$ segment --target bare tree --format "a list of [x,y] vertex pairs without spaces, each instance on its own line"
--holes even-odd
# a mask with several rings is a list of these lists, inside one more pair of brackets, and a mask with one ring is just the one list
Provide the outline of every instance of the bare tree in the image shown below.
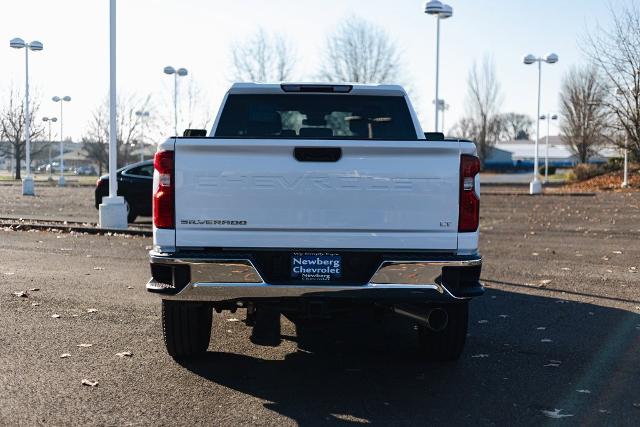
[[502,100],[500,86],[497,80],[494,63],[490,56],[485,56],[480,67],[475,60],[468,74],[467,85],[467,115],[454,128],[451,134],[456,134],[473,140],[476,144],[482,165],[490,153],[493,146],[502,132],[503,124],[499,112],[499,108]]
[[283,81],[291,79],[296,61],[296,54],[291,42],[281,34],[269,34],[260,27],[251,37],[239,43],[232,44],[231,49],[233,72],[233,79],[240,81],[262,82],[273,81]]
[[349,17],[342,22],[334,33],[328,37],[325,50],[325,58],[321,67],[320,78],[329,81],[337,81],[367,83],[378,83],[397,82],[401,77],[401,56],[395,42],[388,35],[383,29],[371,23],[356,17]]
[[[23,96],[21,92],[11,87],[8,93],[7,104],[1,107],[0,112],[0,154],[7,157],[11,156],[14,160],[16,165],[14,177],[21,180],[21,171],[20,167],[21,161],[25,159],[25,132],[26,122],[25,118]],[[39,109],[39,103],[36,96],[32,96],[29,103],[30,119],[30,146],[32,159],[38,154],[49,147],[51,141],[44,141],[36,142],[44,133],[44,127],[39,121],[35,120]]]
[[583,48],[606,80],[606,93],[603,101],[617,119],[612,133],[618,133],[623,132],[628,137],[629,147],[636,155],[640,157],[640,6],[636,0],[633,0],[623,5],[611,4],[610,11],[611,23],[609,27],[598,26],[585,37]]
[[[186,79],[179,79],[177,106],[178,110],[178,132],[185,129],[208,129],[215,116],[211,109],[211,100],[207,93],[202,89],[194,75],[190,74]],[[172,83],[170,90],[165,91],[160,102],[167,107],[161,109],[155,108],[156,111],[151,111],[150,119],[145,127],[145,141],[165,139],[166,137],[174,134],[174,88]]]
[[500,140],[529,140],[534,122],[532,118],[525,114],[511,112],[509,113],[500,114],[501,128]]
[[[118,148],[118,166],[126,165],[132,161],[131,153],[140,141],[142,126],[142,117],[135,114],[136,111],[149,110],[150,96],[140,99],[134,96],[130,96],[126,98],[118,100],[117,112],[118,132],[116,137]],[[109,120],[109,109],[108,100],[105,100],[94,112],[82,140],[82,148],[86,154],[87,158],[93,161],[98,165],[100,174],[108,164]]]
[[591,66],[572,67],[564,76],[560,93],[561,112],[561,120],[560,127],[562,139],[578,157],[580,163],[586,163],[590,157],[594,154],[597,147],[602,144],[604,132],[607,126],[608,111],[604,101],[607,95],[607,88],[595,67]]
[[457,138],[473,140],[477,132],[476,128],[476,124],[472,118],[466,117],[462,117],[459,121],[455,123],[453,127],[450,129],[449,134],[453,137]]
[[213,119],[213,114],[210,108],[210,102],[209,98],[200,87],[195,79],[191,77],[181,108],[181,116],[185,125],[185,129],[207,129],[209,124]]

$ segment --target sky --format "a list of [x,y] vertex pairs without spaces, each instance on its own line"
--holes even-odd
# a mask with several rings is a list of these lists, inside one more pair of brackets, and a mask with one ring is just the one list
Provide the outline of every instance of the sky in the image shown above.
[[[172,78],[162,73],[164,66],[184,67],[205,96],[204,102],[212,118],[231,82],[230,51],[232,43],[248,38],[260,27],[269,32],[279,32],[292,41],[297,51],[296,74],[299,80],[312,80],[322,60],[322,52],[326,37],[348,16],[358,16],[381,26],[396,43],[402,54],[402,63],[415,107],[425,130],[433,130],[435,83],[435,18],[424,13],[424,2],[417,0],[326,0],[322,1],[294,0],[119,0],[117,16],[117,85],[120,96],[152,96],[153,114],[166,115],[171,112]],[[610,6],[618,3],[599,0],[449,0],[455,14],[441,24],[440,96],[451,106],[445,117],[445,128],[450,128],[465,112],[466,80],[470,66],[487,54],[493,57],[503,96],[502,111],[525,113],[535,118],[537,103],[537,67],[521,64],[524,54],[544,55],[553,52],[559,55],[559,62],[552,65],[542,64],[542,112],[556,113],[558,109],[558,94],[563,74],[572,66],[585,62],[579,40],[599,23],[607,24]],[[4,104],[10,86],[24,87],[24,52],[9,48],[9,40],[15,37],[43,42],[45,50],[29,54],[31,92],[41,100],[40,115],[59,115],[59,105],[50,100],[52,96],[71,95],[72,101],[64,105],[64,135],[78,141],[86,130],[92,113],[108,94],[109,76],[108,0],[3,0],[0,22],[0,104]],[[550,133],[558,133],[554,124]]]

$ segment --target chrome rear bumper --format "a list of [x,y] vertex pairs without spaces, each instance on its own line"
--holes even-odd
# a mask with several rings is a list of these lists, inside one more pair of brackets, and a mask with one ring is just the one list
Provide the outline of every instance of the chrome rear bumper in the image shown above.
[[[445,300],[468,299],[454,294],[442,282],[442,268],[453,267],[464,269],[481,266],[483,260],[480,256],[464,259],[384,260],[368,282],[364,285],[296,284],[289,285],[271,284],[265,281],[250,259],[200,258],[185,258],[150,252],[150,260],[152,264],[171,266],[188,266],[190,271],[190,280],[183,288],[175,292],[175,277],[172,284],[161,283],[153,278],[145,285],[148,291],[162,294],[163,298],[177,300],[208,301],[214,302],[221,301],[279,298],[319,297],[342,298],[419,298]],[[480,292],[484,290],[478,281]]]

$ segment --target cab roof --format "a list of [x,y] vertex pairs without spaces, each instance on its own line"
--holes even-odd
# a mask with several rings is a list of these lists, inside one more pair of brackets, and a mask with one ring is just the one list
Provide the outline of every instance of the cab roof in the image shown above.
[[234,83],[228,91],[229,94],[274,94],[297,93],[312,93],[362,95],[395,96],[405,96],[406,92],[401,85],[381,84],[332,83],[299,83],[293,82],[291,83]]

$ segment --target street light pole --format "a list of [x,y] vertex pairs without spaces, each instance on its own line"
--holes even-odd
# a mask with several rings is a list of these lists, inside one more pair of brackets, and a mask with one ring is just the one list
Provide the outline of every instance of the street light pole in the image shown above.
[[[536,57],[533,55],[529,54],[524,57],[523,61],[525,65],[530,65],[538,62],[538,82],[537,105],[537,113],[536,117],[540,118],[541,92],[541,71],[542,61],[551,64],[558,62],[558,55],[552,53],[543,58],[544,57]],[[536,137],[535,144],[534,163],[533,178],[530,184],[530,194],[542,194],[542,184],[540,184],[538,167],[539,163],[539,151],[540,129],[540,121],[538,118],[536,125]]]
[[435,128],[435,132],[438,132],[439,116],[438,114],[439,110],[439,69],[440,47],[440,20],[449,18],[453,15],[453,11],[452,7],[437,0],[431,0],[426,3],[425,8],[425,13],[436,16],[437,21],[436,28],[436,60],[435,83],[435,122],[434,120]]
[[110,44],[109,55],[109,65],[110,85],[109,108],[110,121],[109,126],[109,196],[102,199],[102,203],[99,206],[99,226],[102,228],[123,229],[127,229],[127,213],[124,198],[117,195],[117,178],[116,174],[117,164],[117,149],[116,94],[116,0],[109,0],[109,40]]
[[51,146],[52,142],[51,131],[51,124],[57,121],[57,117],[43,117],[43,121],[47,122],[48,124],[48,140],[49,144],[48,151],[48,158],[49,174],[48,181],[52,181],[52,165]]
[[557,120],[558,116],[556,114],[550,115],[552,114],[547,114],[539,117],[539,120],[547,120],[547,133],[545,151],[545,178],[543,182],[544,184],[548,184],[548,168],[549,150],[550,128],[550,120]]
[[443,135],[446,131],[445,122],[445,113],[449,108],[449,104],[448,104],[443,100],[441,100],[442,116],[442,123],[441,127]]
[[143,111],[141,110],[135,112],[136,116],[140,117],[141,122],[141,126],[140,149],[140,162],[144,162],[144,133],[146,124],[146,120],[149,116],[151,114],[147,111]]
[[[31,196],[35,195],[34,188],[34,182],[31,173],[30,162],[31,164],[30,151],[30,125],[29,102],[29,67],[28,56],[29,50],[38,51],[43,50],[43,44],[38,41],[33,41],[30,43],[25,43],[21,38],[15,38],[10,41],[10,47],[18,49],[25,48],[25,99],[24,103],[25,119],[25,147],[26,175],[22,182],[22,194]],[[17,169],[20,170],[20,159],[18,159]]]
[[60,163],[60,174],[58,182],[58,186],[62,187],[65,185],[64,168],[64,150],[63,127],[63,102],[71,102],[71,97],[67,96],[62,97],[55,96],[52,97],[52,101],[60,103]]
[[177,116],[177,99],[178,81],[178,77],[183,77],[188,75],[188,70],[185,68],[180,68],[176,70],[173,66],[166,66],[163,71],[165,74],[174,76],[174,132],[176,137],[178,135],[177,126],[178,119]]
[[438,132],[439,128],[439,111],[438,113],[439,105],[439,68],[440,46],[440,23],[441,19],[439,14],[436,19],[437,20],[436,50],[436,61],[435,84],[435,117],[434,122],[435,132]]
[[623,181],[621,187],[623,188],[627,188],[628,186],[628,135],[625,131],[624,159],[623,170]]
[[[628,188],[628,141],[629,137],[627,132],[623,125],[624,135],[624,152],[623,175],[623,181],[620,188]],[[617,88],[615,92],[615,96],[623,96],[625,92],[622,88]],[[636,72],[635,75],[637,77],[640,72]]]

